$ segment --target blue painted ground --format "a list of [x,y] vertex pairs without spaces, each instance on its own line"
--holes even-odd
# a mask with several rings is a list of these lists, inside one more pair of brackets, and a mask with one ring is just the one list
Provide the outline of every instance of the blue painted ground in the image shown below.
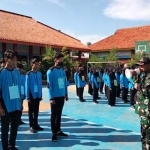
[[[44,112],[40,112],[39,119],[39,124],[46,130],[34,134],[30,133],[28,125],[28,118],[27,114],[23,114],[23,119],[27,124],[19,127],[18,135],[17,140],[17,147],[21,150],[54,150],[52,149],[59,150],[141,150],[140,136],[140,132],[139,117],[134,112],[134,110],[129,107],[129,104],[124,104],[121,99],[117,99],[116,107],[111,107],[107,105],[107,101],[104,95],[100,95],[102,99],[99,100],[99,104],[95,104],[92,102],[92,98],[85,90],[84,94],[84,98],[88,101],[83,103],[79,102],[79,101],[74,92],[69,92],[69,96],[70,100],[66,102],[63,110],[62,123],[62,129],[64,132],[69,134],[69,137],[65,139],[59,138],[57,143],[51,142],[50,118],[50,109]],[[43,88],[43,93],[44,101],[49,105],[47,90],[46,88]],[[1,148],[1,142],[0,145]]]

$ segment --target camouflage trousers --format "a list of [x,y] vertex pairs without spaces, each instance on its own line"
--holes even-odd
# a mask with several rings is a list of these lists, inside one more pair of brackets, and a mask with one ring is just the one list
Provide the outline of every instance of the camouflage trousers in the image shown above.
[[142,146],[142,150],[150,150],[150,124],[149,119],[146,120],[147,124],[143,124],[143,119],[141,119],[141,138]]

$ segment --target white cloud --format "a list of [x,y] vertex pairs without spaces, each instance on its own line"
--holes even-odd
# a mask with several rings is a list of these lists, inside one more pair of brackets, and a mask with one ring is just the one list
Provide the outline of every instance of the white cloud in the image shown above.
[[88,35],[81,35],[77,34],[70,30],[66,29],[67,30],[61,31],[79,40],[84,44],[85,44],[86,46],[87,42],[91,42],[92,44],[103,39],[107,37],[107,35],[100,35],[96,34],[90,35],[92,34]]
[[104,11],[104,14],[109,17],[116,19],[120,19],[133,20],[150,20],[150,0],[110,0],[110,2],[108,6]]
[[62,7],[66,5],[64,4],[66,3],[62,2],[62,0],[46,0],[49,2],[53,3]]

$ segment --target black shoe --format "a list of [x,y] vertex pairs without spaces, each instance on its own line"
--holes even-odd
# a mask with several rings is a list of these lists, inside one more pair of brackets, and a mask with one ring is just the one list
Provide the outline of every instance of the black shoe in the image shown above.
[[105,93],[101,92],[99,93],[103,94]]
[[86,102],[86,100],[82,99],[78,101],[82,102]]
[[57,142],[57,134],[53,134],[52,136],[52,140],[53,142]]
[[24,121],[19,121],[19,125],[23,125],[27,123],[22,122]]
[[38,126],[35,127],[35,130],[42,131],[45,129],[43,128],[38,125]]
[[57,133],[57,136],[60,137],[68,137],[68,134],[66,134],[61,131]]
[[101,99],[101,97],[97,97],[97,99]]
[[36,133],[36,129],[34,127],[30,127],[30,132],[35,133]]
[[135,106],[133,105],[129,106],[133,109],[135,109]]
[[15,147],[8,147],[8,149],[6,150],[19,150]]
[[131,102],[129,100],[125,100],[124,103],[126,103]]
[[85,102],[83,100],[79,100],[81,102]]
[[100,103],[96,100],[92,101],[97,104]]

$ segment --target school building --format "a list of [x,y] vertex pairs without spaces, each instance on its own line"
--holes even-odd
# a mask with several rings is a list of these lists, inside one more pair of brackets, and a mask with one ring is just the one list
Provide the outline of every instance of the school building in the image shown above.
[[51,46],[54,50],[59,51],[64,47],[65,47],[72,58],[80,60],[83,59],[88,59],[89,55],[88,54],[90,50],[90,49],[79,41],[79,40],[51,27],[40,22],[35,20],[31,17],[2,10],[0,10],[0,57],[3,57],[4,52],[9,49],[17,51],[19,53],[21,62],[22,61],[28,61],[32,59],[32,58],[39,57],[43,54],[45,53],[45,47],[47,46]]
[[129,28],[119,29],[112,35],[91,45],[89,47],[91,50],[91,52],[102,58],[105,58],[108,53],[113,49],[116,49],[118,58],[122,63],[128,62],[137,51],[141,52],[146,51],[144,52],[150,53],[150,25],[148,25],[146,26],[137,27]]

